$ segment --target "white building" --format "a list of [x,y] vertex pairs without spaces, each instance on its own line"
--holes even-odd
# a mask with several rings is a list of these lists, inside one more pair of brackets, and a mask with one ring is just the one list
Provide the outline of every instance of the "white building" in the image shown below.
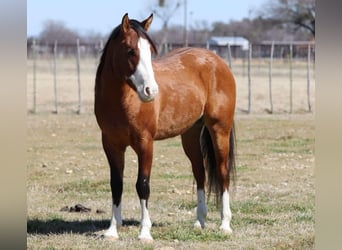
[[249,41],[243,37],[233,36],[212,36],[208,41],[209,46],[228,46],[226,45],[241,47],[242,50],[248,50],[249,45]]

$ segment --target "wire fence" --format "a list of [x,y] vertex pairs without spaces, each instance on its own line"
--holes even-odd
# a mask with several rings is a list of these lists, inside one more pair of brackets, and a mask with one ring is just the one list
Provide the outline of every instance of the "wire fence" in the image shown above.
[[[237,100],[237,111],[248,113],[284,113],[313,112],[315,99],[315,42],[282,42],[270,41],[259,44],[250,44],[247,51],[238,46],[215,46],[207,44],[189,44],[189,46],[207,48],[221,56],[228,64],[236,78],[238,95]],[[93,92],[96,70],[103,46],[103,41],[94,44],[84,43],[78,40],[73,44],[59,44],[57,40],[52,44],[41,44],[37,41],[28,41],[27,46],[27,110],[33,113],[48,111],[56,113],[72,111],[78,114],[89,112],[93,112]],[[168,51],[183,46],[180,44],[169,44],[164,51]]]

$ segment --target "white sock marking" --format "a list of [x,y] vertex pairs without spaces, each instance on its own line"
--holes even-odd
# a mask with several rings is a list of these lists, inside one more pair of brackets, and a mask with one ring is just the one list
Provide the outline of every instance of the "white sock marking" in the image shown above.
[[117,207],[114,203],[112,206],[112,214],[111,223],[109,228],[104,234],[105,237],[119,238],[118,232],[117,231],[118,227],[122,226],[121,207],[121,202]]
[[220,227],[224,232],[228,233],[232,233],[232,230],[230,226],[231,217],[232,217],[231,211],[229,203],[229,194],[228,190],[226,190],[223,192],[222,199],[222,206],[221,215],[222,223]]
[[153,239],[150,233],[150,228],[151,230],[152,225],[149,214],[146,204],[146,200],[142,199],[140,200],[141,208],[141,231],[138,238],[141,240],[145,240],[152,241]]

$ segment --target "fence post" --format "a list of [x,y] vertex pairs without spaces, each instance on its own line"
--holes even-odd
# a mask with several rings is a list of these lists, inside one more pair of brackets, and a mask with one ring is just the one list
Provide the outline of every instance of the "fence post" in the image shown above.
[[99,45],[98,56],[101,57],[104,47],[104,44],[102,38],[99,42]]
[[292,63],[293,59],[293,45],[294,44],[290,43],[289,61],[290,70],[289,74],[290,73],[290,103],[290,113],[294,112],[293,111],[293,61]]
[[273,113],[273,105],[272,88],[272,79],[273,63],[274,47],[274,41],[272,41],[271,48],[270,56],[269,69],[269,92],[270,108],[270,113]]
[[53,70],[54,78],[54,88],[55,104],[55,111],[54,111],[57,115],[58,113],[58,103],[57,86],[57,40],[55,40],[54,47],[54,63],[53,67],[54,66]]
[[232,65],[231,54],[231,48],[229,42],[227,45],[227,56],[228,64],[230,68],[231,69],[232,69]]
[[252,50],[252,45],[250,42],[249,46],[248,55],[248,113],[251,113],[251,66]]
[[36,40],[33,40],[32,46],[33,58],[33,104],[32,113],[36,113],[36,63],[37,51]]
[[[246,74],[245,72],[246,64],[246,57],[248,62],[249,50],[248,51],[244,51],[242,61],[242,75],[244,79]],[[248,65],[247,66],[248,68]]]
[[100,41],[99,39],[99,44],[96,44],[95,46],[97,50],[96,59],[95,65],[99,65],[100,61],[104,46],[102,38]]
[[77,59],[76,57],[77,61],[76,60],[77,64],[77,71],[78,87],[78,107],[77,114],[81,114],[81,107],[82,109],[81,105],[82,101],[81,103],[81,89],[80,72],[80,43],[78,38],[77,40]]
[[311,108],[310,93],[310,68],[311,52],[311,47],[309,42],[308,44],[307,61],[307,95],[308,107],[308,111],[311,112]]

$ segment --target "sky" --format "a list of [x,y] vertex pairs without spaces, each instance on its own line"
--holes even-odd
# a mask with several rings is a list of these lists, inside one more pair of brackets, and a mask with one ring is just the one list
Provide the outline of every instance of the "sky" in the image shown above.
[[[100,0],[96,1],[92,0],[54,0],[50,1],[34,0],[27,0],[27,36],[37,36],[42,31],[45,21],[50,20],[61,21],[69,28],[76,30],[81,33],[94,32],[98,32],[104,35],[110,33],[116,26],[120,24],[122,17],[127,12],[130,18],[140,20],[147,18],[151,14],[151,10],[158,0]],[[252,18],[268,0],[180,0],[181,4],[187,1],[188,27],[194,26],[202,21],[206,21],[209,26],[215,21],[228,22],[232,20],[237,21],[246,18]],[[175,12],[170,19],[168,25],[184,25],[184,5],[181,5]],[[155,15],[150,30],[159,30],[162,26],[162,20]],[[165,2],[172,2],[175,7],[176,0],[165,0]]]

